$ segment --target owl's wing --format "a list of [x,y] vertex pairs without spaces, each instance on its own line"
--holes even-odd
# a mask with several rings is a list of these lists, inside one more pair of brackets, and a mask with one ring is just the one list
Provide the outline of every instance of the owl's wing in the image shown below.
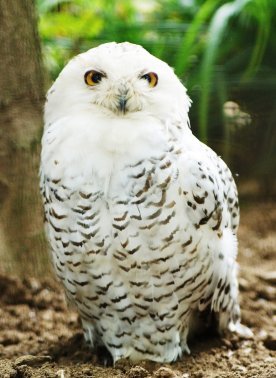
[[[197,143],[196,148],[183,153],[182,170],[180,174],[181,180],[181,189],[183,193],[185,203],[184,207],[186,215],[192,225],[190,232],[198,236],[200,239],[201,256],[203,256],[203,260],[198,262],[210,267],[210,271],[205,272],[205,279],[209,284],[200,300],[198,308],[201,312],[210,306],[214,312],[219,313],[222,305],[229,304],[229,307],[233,302],[232,298],[237,298],[236,267],[235,261],[237,251],[236,234],[239,221],[239,210],[236,186],[230,171],[226,165],[211,149],[204,145]],[[221,329],[225,328],[229,322],[227,317],[222,322]],[[232,289],[227,292],[225,291],[228,287]],[[230,310],[226,315],[230,314]]]
[[212,150],[205,145],[201,144],[196,152],[188,152],[185,156],[185,161],[183,165],[182,184],[183,195],[186,201],[188,215],[196,229],[200,228],[204,225],[208,225],[210,229],[219,234],[225,228],[231,228],[236,235],[239,222],[239,206],[236,186],[230,170],[220,157],[215,154]]

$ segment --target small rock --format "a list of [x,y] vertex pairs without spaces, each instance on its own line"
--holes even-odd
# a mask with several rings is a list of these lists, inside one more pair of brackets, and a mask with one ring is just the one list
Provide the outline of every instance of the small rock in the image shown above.
[[51,309],[47,309],[49,310],[43,310],[45,311],[41,312],[42,314],[42,319],[46,321],[47,322],[53,322],[54,316],[54,311]]
[[177,378],[179,377],[174,371],[167,367],[161,367],[155,372],[154,373],[154,378]]
[[8,331],[3,332],[0,337],[0,344],[2,344],[4,346],[15,345],[19,344],[23,337],[23,334],[17,331],[10,330],[6,330]]
[[51,361],[51,357],[49,356],[37,356],[29,355],[26,355],[19,357],[15,360],[14,365],[16,366],[20,366],[25,365],[34,367],[35,366],[39,366],[47,362]]
[[52,303],[53,299],[53,296],[51,291],[45,288],[38,293],[36,297],[36,304],[39,309],[48,309]]
[[201,369],[200,371],[193,373],[193,376],[196,378],[204,378],[204,373]]
[[271,301],[275,299],[276,297],[276,288],[275,288],[271,286],[267,286],[262,288],[259,290],[259,296],[267,300],[271,300]]
[[268,335],[268,333],[263,329],[262,328],[256,336],[259,338],[257,339],[263,340],[267,339]]
[[276,358],[272,357],[273,356],[269,356],[265,358],[264,361],[264,362],[271,363],[275,363],[276,366]]
[[92,368],[86,367],[82,369],[82,374],[85,374],[86,377],[93,377],[93,375],[91,369]]
[[263,341],[264,345],[267,349],[275,351],[276,349],[276,339],[275,337],[271,338],[273,337],[268,337],[267,339]]
[[276,271],[272,271],[270,272],[262,272],[262,274],[258,275],[258,277],[270,284],[272,285],[276,285]]
[[240,372],[246,373],[245,372],[248,370],[243,366],[239,365],[235,365],[234,367],[233,365],[233,371]]
[[127,375],[128,378],[144,378],[149,376],[149,372],[147,370],[140,366],[135,366],[130,369]]
[[26,285],[29,286],[32,291],[33,294],[35,294],[39,292],[40,289],[41,291],[41,283],[37,280],[39,279],[33,278],[28,278],[27,282],[26,280]]
[[248,290],[249,286],[249,282],[245,279],[241,277],[239,279],[239,285],[240,289],[246,291],[244,290]]
[[252,348],[248,347],[243,349],[242,348],[242,353],[246,355],[247,355],[251,354],[252,350]]
[[232,349],[232,344],[230,340],[224,338],[221,340],[225,346],[229,349]]
[[230,351],[227,351],[226,357],[229,359],[231,359],[234,353],[232,350],[228,350]]

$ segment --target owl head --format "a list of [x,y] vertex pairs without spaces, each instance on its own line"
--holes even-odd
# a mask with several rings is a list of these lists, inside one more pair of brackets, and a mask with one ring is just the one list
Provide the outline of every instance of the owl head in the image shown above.
[[190,103],[185,88],[169,66],[164,62],[152,55],[139,45],[128,43],[116,43],[112,42],[101,45],[77,56],[70,61],[61,72],[53,85],[48,92],[45,110],[46,118],[46,126],[60,118],[85,112],[92,116],[96,114],[111,119],[145,118],[145,116],[158,118],[163,122],[173,117],[179,121],[187,122]]

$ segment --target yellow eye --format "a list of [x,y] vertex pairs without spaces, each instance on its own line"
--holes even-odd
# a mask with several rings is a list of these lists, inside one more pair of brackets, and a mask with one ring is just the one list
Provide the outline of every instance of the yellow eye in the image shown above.
[[104,74],[97,71],[91,70],[89,71],[87,71],[84,76],[85,83],[90,86],[93,86],[99,83],[105,75]]
[[148,73],[142,76],[141,78],[147,80],[149,84],[150,87],[155,87],[157,85],[158,81],[158,75],[156,73],[152,72],[151,72],[149,73]]

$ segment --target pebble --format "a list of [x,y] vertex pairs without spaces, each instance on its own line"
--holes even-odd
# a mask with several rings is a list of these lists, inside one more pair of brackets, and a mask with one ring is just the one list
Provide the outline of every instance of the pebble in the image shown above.
[[233,367],[233,371],[236,371],[245,373],[247,370],[244,366],[238,365],[234,366]]
[[[174,371],[167,367],[161,367],[155,372],[154,373],[154,378],[179,378],[179,374],[178,376]],[[182,374],[182,378],[184,376],[184,378],[188,378],[183,375]]]
[[149,372],[147,370],[140,366],[135,366],[130,369],[127,376],[129,377],[127,378],[144,378],[149,376]]
[[258,275],[258,277],[272,285],[276,285],[276,271],[272,271],[270,272],[262,272],[262,274],[260,275]]
[[263,298],[267,300],[271,300],[271,301],[275,300],[276,296],[276,288],[275,288],[271,286],[267,286],[262,288],[259,290],[259,295]]
[[271,363],[275,363],[275,367],[276,365],[276,358],[271,356],[269,356],[265,358],[264,361],[265,362]]
[[86,367],[82,369],[81,373],[86,375],[84,376],[86,377],[93,377],[93,375],[91,369],[92,368]]
[[234,352],[232,350],[228,350],[230,351],[227,351],[227,353],[226,357],[229,359],[233,356]]
[[49,362],[51,361],[51,357],[49,356],[37,356],[29,355],[25,355],[17,358],[14,363],[15,366],[20,366],[25,365],[34,367],[35,366],[39,366],[47,362]]
[[201,369],[200,371],[193,373],[193,377],[196,378],[204,378],[204,373]]
[[263,341],[264,345],[267,349],[275,351],[276,349],[276,338],[274,337],[268,336],[268,338],[267,339]]
[[224,346],[225,346],[230,349],[232,349],[233,346],[231,341],[227,339],[223,338],[221,341],[223,342]]
[[37,279],[33,278],[29,278],[28,281],[28,283],[33,293],[34,294],[36,294],[40,289],[41,291],[41,284]]
[[2,344],[4,346],[15,345],[19,344],[23,337],[23,334],[20,332],[12,330],[8,330],[0,336],[0,344]]
[[268,334],[265,330],[261,329],[257,335],[255,335],[259,338],[257,339],[264,340],[267,338]]
[[241,290],[248,290],[249,286],[249,282],[244,278],[240,277],[239,280],[239,286]]

